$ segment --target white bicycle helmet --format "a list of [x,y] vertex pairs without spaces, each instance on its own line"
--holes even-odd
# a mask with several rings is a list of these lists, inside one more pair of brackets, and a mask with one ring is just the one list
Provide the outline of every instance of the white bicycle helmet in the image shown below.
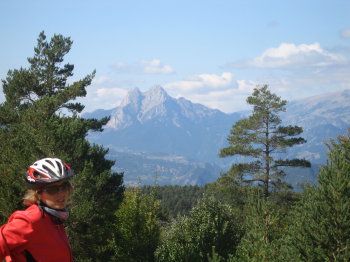
[[39,160],[29,167],[25,175],[26,182],[27,182],[30,188],[35,189],[39,189],[50,183],[52,183],[66,179],[74,175],[73,171],[66,163],[61,160],[57,158],[45,158],[40,160]]

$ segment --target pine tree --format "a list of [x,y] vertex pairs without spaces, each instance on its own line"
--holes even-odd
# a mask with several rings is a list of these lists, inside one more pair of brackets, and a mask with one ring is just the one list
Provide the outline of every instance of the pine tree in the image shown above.
[[269,91],[268,86],[264,86],[255,88],[253,94],[247,98],[247,103],[253,106],[253,112],[249,117],[238,121],[234,124],[227,139],[229,146],[220,150],[220,157],[234,156],[239,155],[244,157],[248,157],[248,161],[233,164],[228,174],[235,177],[238,182],[252,182],[259,183],[264,188],[264,198],[268,197],[272,188],[278,190],[291,187],[281,180],[286,174],[281,167],[286,166],[294,166],[310,167],[310,162],[300,159],[284,160],[276,157],[285,152],[286,148],[307,142],[301,137],[296,137],[304,131],[298,126],[282,126],[279,113],[285,111],[287,102]]
[[205,197],[198,201],[197,205],[191,210],[188,217],[182,216],[177,217],[165,231],[164,236],[160,245],[156,252],[158,261],[170,262],[207,261],[215,254],[227,260],[229,254],[234,254],[237,246],[242,236],[241,221],[235,210],[228,205],[224,204],[212,197]]
[[6,101],[0,105],[0,137],[1,143],[0,180],[1,186],[6,186],[6,191],[1,191],[1,202],[8,203],[7,206],[1,205],[1,212],[3,219],[16,209],[19,205],[21,196],[18,192],[24,189],[22,175],[28,166],[36,160],[45,157],[58,157],[70,164],[76,174],[72,184],[76,188],[72,197],[71,212],[71,218],[68,225],[68,229],[73,250],[75,261],[107,261],[111,254],[105,247],[111,235],[112,219],[121,199],[122,188],[122,176],[111,171],[114,162],[104,159],[108,151],[96,145],[91,145],[86,139],[87,133],[93,131],[102,131],[103,125],[107,123],[108,118],[98,119],[83,119],[79,115],[85,106],[70,101],[86,95],[86,87],[90,85],[95,73],[93,72],[82,79],[69,85],[68,80],[73,74],[74,65],[69,64],[62,65],[65,55],[70,51],[72,44],[71,38],[60,35],[55,35],[47,42],[45,33],[41,32],[38,38],[37,45],[34,49],[34,56],[28,59],[29,67],[9,71],[6,79],[2,81]]
[[348,135],[339,137],[338,142],[331,140],[329,146],[328,163],[321,170],[319,174],[317,187],[311,187],[306,190],[300,204],[296,210],[293,220],[293,225],[290,232],[291,240],[290,245],[294,246],[302,261],[350,261],[350,157],[350,129]]
[[113,247],[114,253],[113,261],[137,262],[141,261],[150,262],[155,261],[154,251],[155,252],[160,240],[160,225],[159,221],[160,211],[160,203],[155,196],[155,190],[147,194],[143,193],[140,188],[130,188],[125,191],[125,197],[120,207],[115,214],[115,227],[113,241],[111,241],[111,246]]
[[251,194],[248,198],[248,202],[245,208],[244,215],[245,213],[244,222],[245,234],[240,243],[237,249],[237,253],[234,261],[260,262],[285,261],[289,261],[284,258],[280,257],[280,250],[282,249],[283,243],[281,240],[284,232],[286,229],[287,225],[284,220],[285,214],[285,210],[275,203],[261,198],[259,195]]

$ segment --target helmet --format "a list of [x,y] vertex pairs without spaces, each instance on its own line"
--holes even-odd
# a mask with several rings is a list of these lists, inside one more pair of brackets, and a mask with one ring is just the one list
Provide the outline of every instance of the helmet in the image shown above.
[[73,171],[66,163],[61,160],[57,158],[45,158],[35,162],[34,164],[29,167],[25,175],[26,182],[27,182],[30,188],[35,189],[39,189],[50,183],[52,183],[66,179],[74,175]]

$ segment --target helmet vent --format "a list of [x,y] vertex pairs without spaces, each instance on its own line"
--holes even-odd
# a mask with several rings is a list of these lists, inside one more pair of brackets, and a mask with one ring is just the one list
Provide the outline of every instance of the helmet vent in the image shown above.
[[54,164],[51,160],[47,159],[46,158],[46,162],[53,166],[54,166]]
[[36,171],[34,171],[33,174],[34,177],[37,178],[45,178],[45,176],[44,176],[38,172]]
[[58,165],[59,172],[60,174],[63,173],[62,166],[60,165]]

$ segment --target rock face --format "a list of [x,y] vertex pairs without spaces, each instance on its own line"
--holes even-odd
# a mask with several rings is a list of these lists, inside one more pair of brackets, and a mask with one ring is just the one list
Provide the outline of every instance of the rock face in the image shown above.
[[[110,120],[105,127],[104,132],[100,134],[95,134],[89,138],[93,142],[98,143],[120,151],[120,149],[126,149],[138,152],[144,152],[152,154],[161,153],[165,153],[171,155],[179,155],[199,161],[210,162],[223,162],[217,157],[219,150],[224,144],[232,124],[240,118],[240,114],[226,114],[218,110],[210,109],[202,105],[193,103],[183,98],[176,99],[169,96],[163,88],[156,86],[151,88],[145,93],[140,92],[137,88],[131,90],[123,100],[119,106],[103,114],[99,111],[99,116],[110,115]],[[94,112],[84,117],[96,117]]]
[[[110,148],[111,157],[117,161],[116,168],[125,172],[125,180],[128,181],[128,173],[133,181],[137,175],[144,177],[157,175],[162,184],[204,184],[219,176],[220,170],[227,170],[230,160],[217,157],[220,149],[227,145],[226,140],[232,126],[237,120],[246,116],[247,112],[239,112],[231,114],[226,114],[218,110],[214,110],[182,98],[176,99],[168,95],[162,87],[156,85],[143,93],[138,88],[131,89],[118,107],[110,110],[98,110],[82,116],[100,118],[104,116],[110,116],[110,120],[104,128],[104,132],[91,134],[88,139],[92,142]],[[287,158],[306,158],[316,165],[325,164],[327,157],[327,148],[324,143],[340,135],[345,135],[350,125],[350,90],[345,90],[340,92],[332,93],[289,102],[285,113],[281,113],[282,125],[297,125],[303,127],[303,137],[307,140],[306,144],[293,147],[287,151]],[[208,175],[208,171],[218,173],[214,175]],[[179,157],[187,160],[178,162]]]

